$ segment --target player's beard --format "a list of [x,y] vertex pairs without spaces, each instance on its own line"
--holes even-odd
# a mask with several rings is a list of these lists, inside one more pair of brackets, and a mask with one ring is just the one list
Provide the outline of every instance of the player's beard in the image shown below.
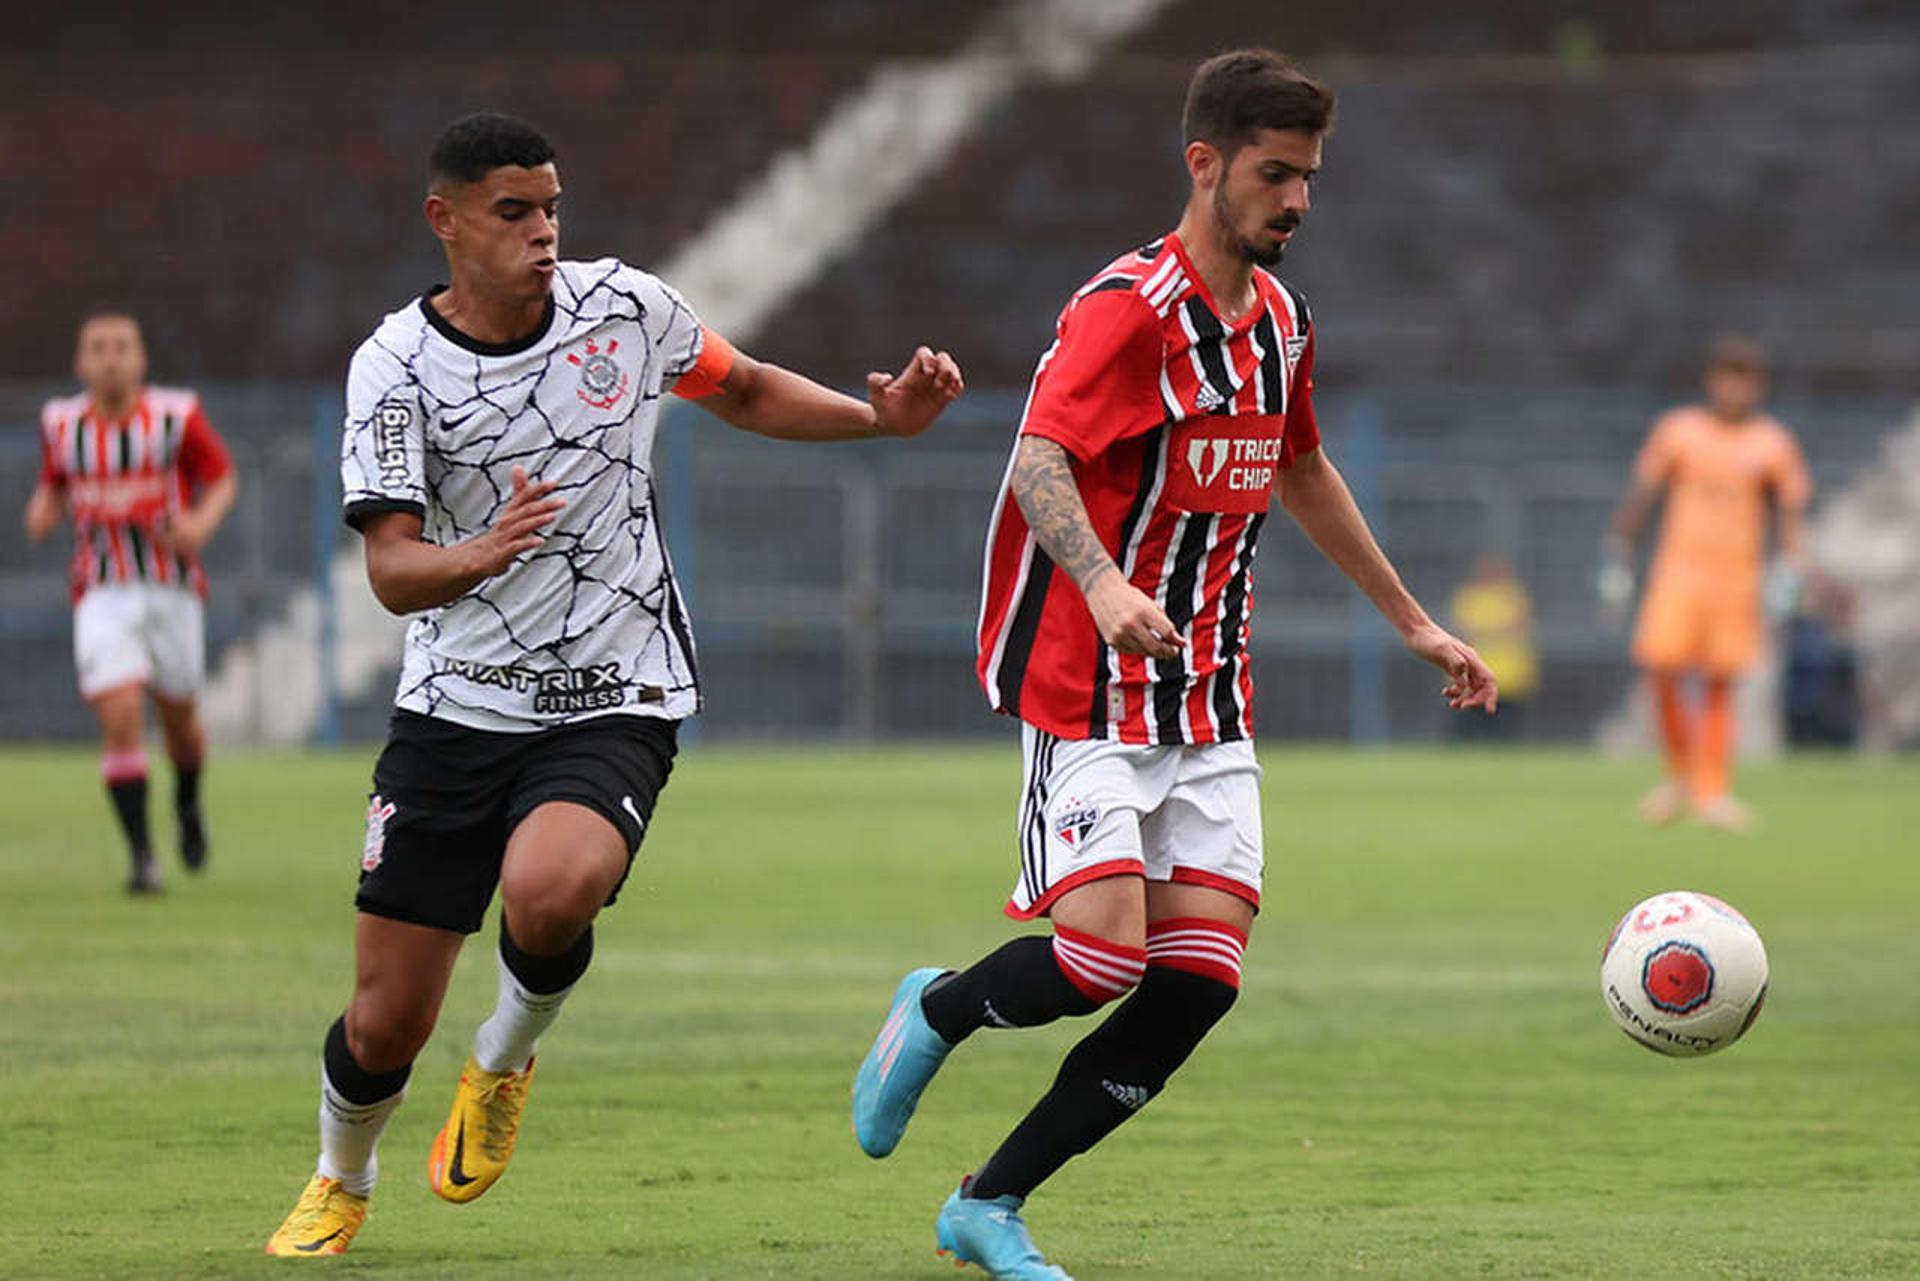
[[[1213,208],[1224,240],[1231,245],[1251,264],[1262,267],[1275,267],[1283,260],[1287,242],[1277,242],[1269,246],[1247,238],[1238,231],[1240,220],[1237,210],[1227,197],[1225,182],[1215,188],[1213,195]],[[1299,224],[1299,216],[1290,214],[1272,221],[1268,226],[1278,229],[1294,230]]]

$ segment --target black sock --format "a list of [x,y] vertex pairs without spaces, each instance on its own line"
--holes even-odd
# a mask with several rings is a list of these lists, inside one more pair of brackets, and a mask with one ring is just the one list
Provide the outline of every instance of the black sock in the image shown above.
[[524,952],[509,935],[504,911],[500,914],[499,953],[506,966],[523,987],[536,995],[546,995],[563,991],[578,981],[588,968],[593,952],[593,933],[591,924],[568,950],[555,956],[537,956]]
[[175,764],[174,799],[182,861],[190,871],[198,871],[205,865],[208,852],[208,844],[199,804],[200,763],[189,765]]
[[1088,1014],[1100,1004],[1082,994],[1066,976],[1055,959],[1052,940],[1042,935],[1014,939],[963,971],[938,979],[921,994],[922,1010],[934,1032],[952,1045],[984,1026],[1032,1027],[1063,1017]]
[[143,775],[107,783],[112,805],[129,846],[135,866],[150,861],[151,850],[147,811],[147,778]]
[[1090,1148],[1152,1099],[1233,1003],[1238,989],[1219,980],[1161,966],[1149,966],[1140,985],[1107,1019],[1068,1053],[1053,1085],[972,1179],[966,1194],[971,1197],[990,1198],[1008,1194],[1024,1197],[1072,1157]]
[[197,822],[199,806],[199,789],[201,766],[198,762],[190,766],[175,764],[174,799],[176,812],[185,820],[190,816]]
[[411,1063],[389,1072],[375,1073],[367,1071],[354,1059],[348,1047],[343,1014],[329,1029],[324,1042],[323,1063],[328,1081],[341,1096],[353,1104],[370,1105],[391,1098],[405,1086],[411,1071]]

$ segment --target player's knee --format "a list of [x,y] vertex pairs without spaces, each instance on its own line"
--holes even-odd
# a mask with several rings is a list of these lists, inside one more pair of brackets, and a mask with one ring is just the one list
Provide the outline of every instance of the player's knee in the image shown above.
[[1140,983],[1148,962],[1148,953],[1139,940],[1117,940],[1078,930],[1056,923],[1052,943],[1054,960],[1065,977],[1094,1008],[1126,995]]
[[177,700],[163,697],[155,699],[160,711],[161,730],[171,753],[178,758],[183,752],[203,751],[205,734],[195,703],[191,700]]
[[138,703],[134,702],[130,709],[123,704],[101,708],[99,717],[102,731],[103,750],[108,753],[121,754],[140,751],[143,745],[143,722]]
[[557,884],[524,887],[517,893],[503,887],[507,927],[515,945],[523,951],[538,956],[554,955],[570,949],[590,926],[606,895],[605,888],[580,877]]
[[357,993],[345,1015],[345,1034],[348,1051],[359,1066],[368,1073],[383,1073],[395,1071],[413,1062],[432,1034],[436,1010],[422,1004],[368,999]]
[[1192,916],[1167,918],[1155,921],[1147,929],[1145,952],[1149,969],[1181,973],[1216,981],[1228,993],[1226,1005],[1230,1006],[1240,984],[1243,959],[1248,936],[1242,929],[1228,922],[1207,917]]

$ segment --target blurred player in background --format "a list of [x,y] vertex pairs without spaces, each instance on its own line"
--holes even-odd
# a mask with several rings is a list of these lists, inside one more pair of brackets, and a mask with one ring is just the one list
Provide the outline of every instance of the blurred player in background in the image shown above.
[[1306,212],[1334,99],[1275,53],[1252,49],[1203,63],[1191,83],[1183,122],[1191,195],[1177,230],[1104,267],[1069,300],[1039,367],[989,532],[978,669],[992,706],[1021,719],[1026,785],[1017,823],[1022,870],[1006,911],[1020,921],[1050,915],[1053,933],[1017,938],[960,973],[928,967],[908,974],[854,1083],[855,1135],[870,1156],[887,1156],[900,1139],[923,1089],[954,1046],[983,1027],[1031,1027],[1122,1003],[1068,1054],[1051,1089],[938,1213],[939,1246],[1001,1278],[1065,1278],[1032,1244],[1019,1212],[1027,1196],[1071,1157],[1087,1150],[1149,1102],[1233,1003],[1264,872],[1258,767],[1253,753],[1248,638],[1254,546],[1274,499],[1373,601],[1415,654],[1445,671],[1452,706],[1494,710],[1496,681],[1472,650],[1434,623],[1398,579],[1321,445],[1310,400],[1314,328],[1301,295],[1270,273]]
[[[1706,403],[1673,408],[1656,423],[1636,462],[1634,479],[1613,520],[1601,580],[1602,598],[1621,605],[1632,593],[1632,555],[1654,505],[1665,494],[1666,507],[1632,643],[1633,661],[1647,672],[1657,710],[1668,777],[1642,801],[1642,815],[1654,824],[1668,824],[1690,812],[1711,826],[1737,831],[1751,825],[1751,813],[1730,794],[1731,765],[1736,739],[1732,686],[1759,659],[1765,644],[1764,596],[1788,597],[1803,567],[1805,513],[1812,485],[1794,436],[1761,408],[1768,388],[1767,353],[1751,340],[1729,336],[1712,345],[1704,382]],[[1773,581],[1766,585],[1768,504],[1776,511],[1779,560]],[[1688,681],[1698,681],[1698,701],[1689,698]]]
[[354,996],[324,1038],[318,1170],[266,1249],[282,1256],[341,1254],[362,1224],[377,1172],[375,1145],[433,1028],[464,937],[479,930],[497,884],[501,897],[497,1008],[479,1029],[427,1165],[431,1190],[451,1202],[473,1201],[501,1176],[512,1152],[533,1073],[535,1044],[591,961],[593,919],[623,885],[675,758],[678,722],[700,708],[700,680],[687,614],[661,538],[650,458],[662,394],[678,394],[745,431],[805,442],[916,435],[962,390],[959,371],[947,354],[918,349],[901,375],[871,374],[863,402],[736,351],[659,279],[616,260],[558,259],[559,182],[552,145],[526,123],[484,113],[451,124],[433,149],[424,215],[445,251],[451,280],[389,315],[352,357],[342,459],[346,520],[363,534],[369,583],[389,610],[417,616],[409,629],[389,740],[376,766],[359,882]]
[[209,846],[200,803],[200,783],[208,745],[195,701],[204,676],[203,604],[207,581],[198,554],[233,506],[238,486],[229,455],[193,391],[145,385],[147,361],[140,324],[124,310],[102,308],[85,317],[76,336],[75,372],[85,391],[47,402],[41,414],[42,466],[24,517],[29,538],[42,541],[70,513],[76,535],[70,577],[74,605],[74,644],[80,691],[99,717],[103,733],[102,775],[132,858],[129,891],[145,895],[162,888],[149,831],[143,705],[151,696],[174,771],[174,808],[181,859],[191,872],[203,868]]
[[1479,557],[1472,577],[1455,591],[1449,605],[1450,621],[1462,638],[1476,650],[1496,677],[1500,692],[1499,716],[1456,718],[1456,737],[1471,741],[1485,740],[1506,741],[1524,737],[1527,708],[1539,683],[1539,665],[1530,595],[1506,556],[1490,552]]

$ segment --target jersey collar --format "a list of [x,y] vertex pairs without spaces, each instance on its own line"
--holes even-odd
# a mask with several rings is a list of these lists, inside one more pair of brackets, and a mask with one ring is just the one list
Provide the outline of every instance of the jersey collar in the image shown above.
[[533,330],[523,337],[502,343],[484,342],[468,335],[451,324],[430,304],[429,299],[449,288],[445,283],[435,285],[422,294],[418,301],[419,309],[436,332],[462,349],[482,356],[510,356],[529,350],[544,338],[551,328],[556,310],[555,298],[549,293],[540,321]]
[[148,400],[148,388],[144,384],[138,389],[127,413],[110,421],[100,413],[92,394],[88,393],[78,421],[84,422],[90,420],[103,427],[116,427],[141,420],[146,413]]
[[1177,232],[1168,232],[1166,239],[1202,302],[1225,329],[1236,333],[1251,327],[1270,306],[1271,302],[1266,285],[1262,278],[1265,273],[1258,267],[1253,267],[1251,278],[1256,300],[1243,315],[1229,322],[1211,293],[1205,280],[1193,263]]

